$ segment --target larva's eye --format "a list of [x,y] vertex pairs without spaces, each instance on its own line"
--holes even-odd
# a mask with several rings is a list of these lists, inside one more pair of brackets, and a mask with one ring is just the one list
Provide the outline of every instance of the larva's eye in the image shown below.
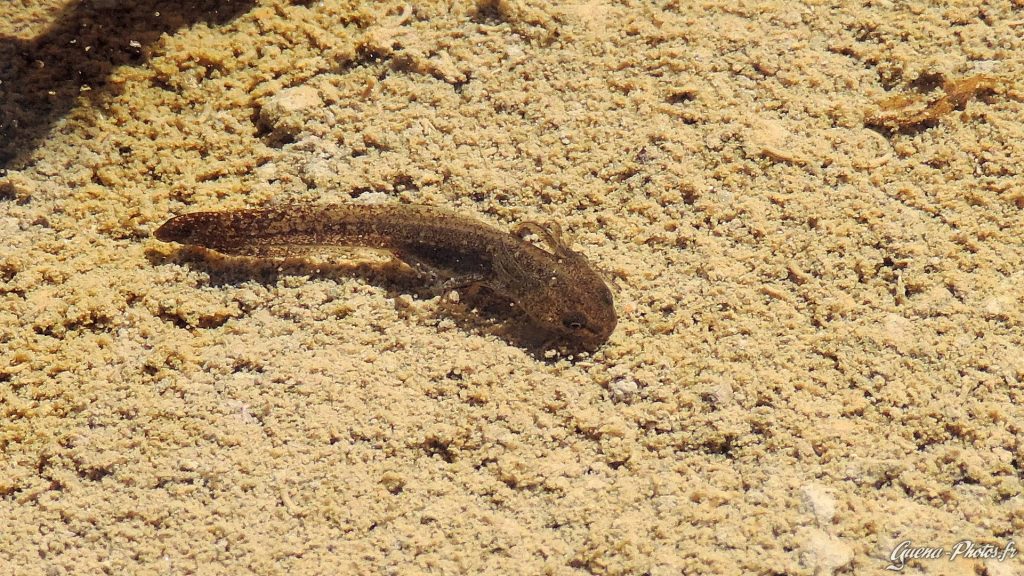
[[562,325],[566,328],[572,331],[577,331],[582,329],[586,324],[585,320],[583,317],[576,315],[571,315],[573,316],[568,316],[562,319]]

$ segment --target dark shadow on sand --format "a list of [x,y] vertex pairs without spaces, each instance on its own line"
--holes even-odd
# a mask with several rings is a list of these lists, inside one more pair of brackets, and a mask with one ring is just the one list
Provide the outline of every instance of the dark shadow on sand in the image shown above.
[[[448,300],[449,289],[421,277],[414,271],[396,261],[382,263],[361,261],[315,262],[296,258],[270,259],[224,256],[203,248],[183,247],[170,256],[156,250],[147,249],[147,257],[154,266],[173,264],[185,265],[208,274],[212,286],[237,286],[249,280],[272,286],[283,276],[303,276],[328,279],[355,278],[383,288],[392,300],[404,294],[425,300],[437,297],[436,315],[453,321],[459,329],[469,333],[492,335],[526,351],[539,361],[552,362],[562,358],[575,359],[583,350],[557,340],[532,322],[525,314],[511,306],[509,301],[485,288],[477,292],[460,290],[461,301],[457,303]],[[439,335],[438,346],[444,346],[447,339]],[[552,349],[558,352],[552,356],[548,351]]]
[[254,0],[81,0],[69,4],[44,33],[31,40],[0,37],[0,169],[17,166],[38,144],[54,124],[73,107],[84,86],[88,86],[92,98],[107,95],[107,80],[114,67],[143,63],[150,46],[165,33],[170,34],[201,21],[216,25],[223,24],[252,8]]

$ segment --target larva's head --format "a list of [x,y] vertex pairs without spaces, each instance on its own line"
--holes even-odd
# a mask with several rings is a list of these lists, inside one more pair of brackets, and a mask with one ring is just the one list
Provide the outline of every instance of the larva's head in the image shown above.
[[569,294],[581,300],[567,302],[559,314],[558,321],[564,334],[573,341],[578,342],[587,350],[594,350],[608,340],[617,325],[617,317],[612,293],[601,277],[592,272],[584,278],[576,278],[576,284]]
[[617,319],[612,292],[601,276],[593,270],[583,256],[574,253],[571,257],[558,257],[558,266],[552,268],[545,277],[542,287],[522,299],[521,303],[529,316],[544,328],[558,335],[568,343],[592,351],[607,341],[617,325]]

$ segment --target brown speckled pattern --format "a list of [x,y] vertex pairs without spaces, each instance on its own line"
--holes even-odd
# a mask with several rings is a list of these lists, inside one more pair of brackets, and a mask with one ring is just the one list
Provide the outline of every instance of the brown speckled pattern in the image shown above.
[[264,256],[303,256],[327,246],[385,248],[410,264],[418,264],[466,276],[468,280],[485,285],[519,305],[535,323],[575,345],[594,350],[608,339],[617,323],[612,294],[602,278],[583,256],[564,245],[557,226],[548,228],[535,223],[523,223],[518,230],[536,232],[544,238],[552,253],[541,249],[516,236],[442,208],[418,205],[380,205],[312,204],[229,211],[188,213],[168,220],[154,234],[159,240],[200,246],[233,255]]

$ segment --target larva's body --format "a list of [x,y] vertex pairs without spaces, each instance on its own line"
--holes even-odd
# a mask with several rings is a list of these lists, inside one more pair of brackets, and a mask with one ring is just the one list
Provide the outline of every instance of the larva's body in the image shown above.
[[[441,208],[418,205],[307,204],[278,206],[273,208],[189,213],[170,219],[155,232],[157,239],[205,247],[225,254],[269,257],[304,256],[329,247],[348,246],[386,249],[411,265],[423,265],[464,277],[468,283],[480,283],[518,304],[534,322],[571,343],[592,350],[607,340],[617,323],[611,291],[582,255],[573,251],[562,241],[559,227],[524,223],[512,234]],[[524,230],[542,235],[552,252],[543,250],[519,237]]]

